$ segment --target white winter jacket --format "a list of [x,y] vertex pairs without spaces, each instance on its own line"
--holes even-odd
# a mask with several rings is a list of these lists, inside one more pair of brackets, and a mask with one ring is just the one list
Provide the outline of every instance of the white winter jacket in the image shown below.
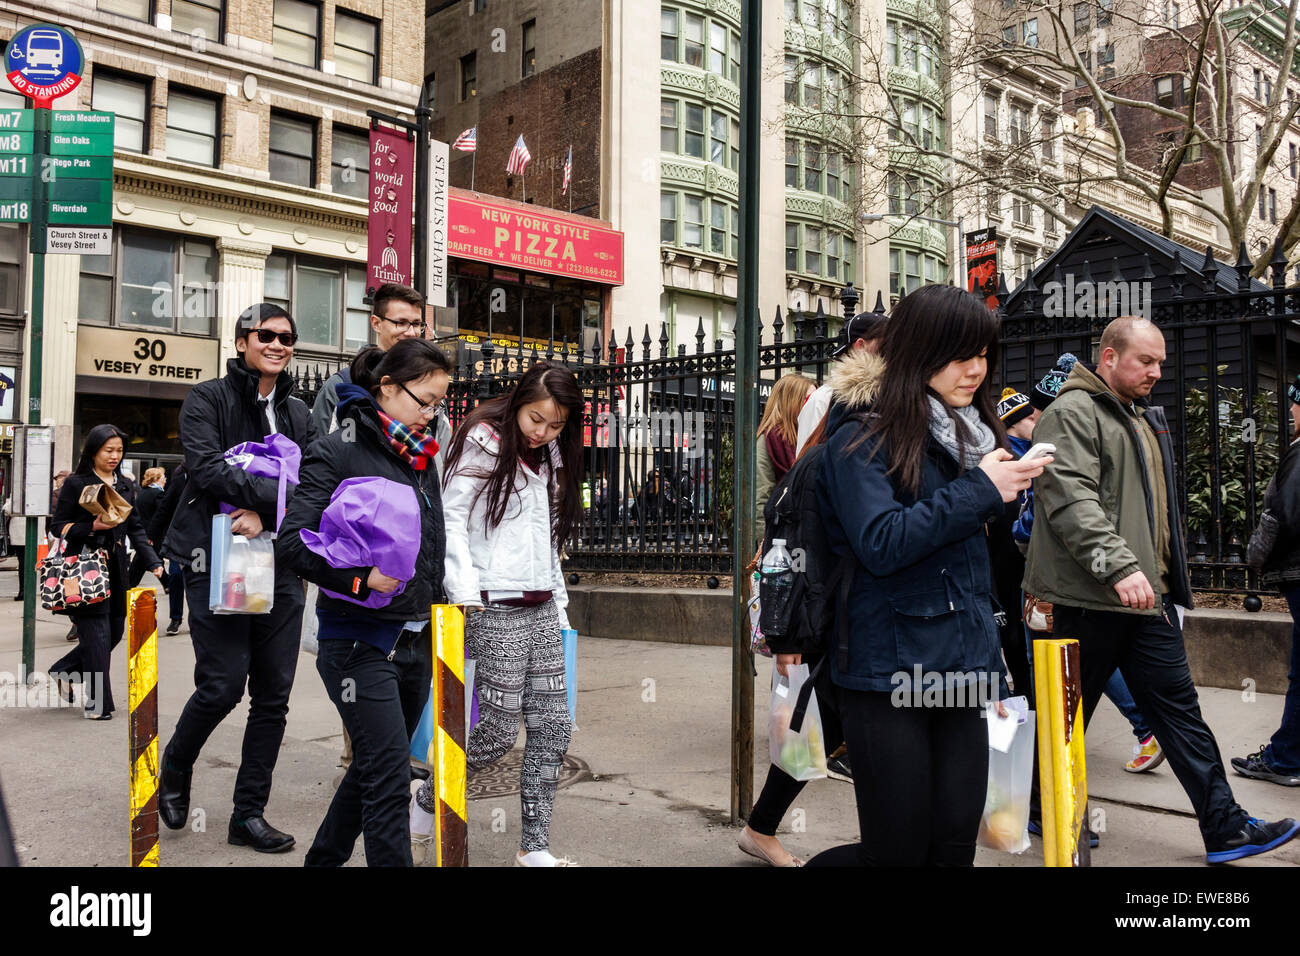
[[443,484],[442,499],[446,530],[445,588],[449,603],[482,607],[481,592],[552,591],[559,611],[561,629],[569,627],[566,610],[568,601],[559,555],[551,539],[551,475],[562,462],[555,441],[548,444],[551,466],[540,475],[520,464],[514,490],[501,523],[493,529],[486,528],[486,499],[476,496],[495,464],[500,438],[490,426],[481,422],[467,435],[462,456]]

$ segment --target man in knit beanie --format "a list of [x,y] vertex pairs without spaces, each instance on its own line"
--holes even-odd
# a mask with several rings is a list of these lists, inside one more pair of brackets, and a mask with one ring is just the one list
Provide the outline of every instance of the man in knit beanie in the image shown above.
[[1055,399],[1077,361],[1076,356],[1068,352],[1062,354],[1057,360],[1053,368],[1042,377],[1032,390],[1030,400],[1033,406],[1041,412],[1047,409]]

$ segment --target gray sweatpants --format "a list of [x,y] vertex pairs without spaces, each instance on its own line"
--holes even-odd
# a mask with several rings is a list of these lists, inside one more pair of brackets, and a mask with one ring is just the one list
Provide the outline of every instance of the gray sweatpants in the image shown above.
[[[467,740],[467,762],[472,770],[494,763],[512,749],[518,737],[521,713],[527,734],[521,774],[522,852],[548,849],[549,828],[559,775],[571,734],[562,639],[554,600],[534,607],[517,608],[491,606],[468,617],[466,625],[466,656],[474,658],[480,718]],[[421,807],[433,813],[436,807],[432,777],[421,786],[416,798]]]

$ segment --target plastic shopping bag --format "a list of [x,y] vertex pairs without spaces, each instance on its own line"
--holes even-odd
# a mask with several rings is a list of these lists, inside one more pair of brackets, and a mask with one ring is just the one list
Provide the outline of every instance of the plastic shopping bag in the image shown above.
[[801,692],[809,681],[809,667],[805,664],[788,666],[788,677],[782,677],[774,666],[769,728],[770,760],[797,781],[804,781],[823,778],[827,775],[823,731],[815,690],[807,685],[807,708],[798,732],[791,729],[791,724]]
[[319,589],[316,585],[305,581],[306,586],[300,645],[301,650],[314,656],[318,654],[318,640],[319,622],[316,612]]
[[1027,829],[1030,805],[1031,777],[1036,736],[1035,713],[1028,710],[1026,698],[1016,697],[1002,702],[1011,715],[1004,719],[997,715],[995,705],[990,705],[985,715],[989,726],[989,767],[985,806],[980,823],[977,840],[979,845],[993,849],[1019,854],[1030,847]]
[[576,724],[576,691],[577,679],[576,670],[578,633],[576,629],[567,628],[561,630],[565,663],[565,675],[569,710],[571,722]]
[[230,515],[216,514],[212,519],[209,609],[215,614],[260,614],[270,612],[274,603],[275,579],[274,542],[272,536],[265,533],[254,538],[232,534]]

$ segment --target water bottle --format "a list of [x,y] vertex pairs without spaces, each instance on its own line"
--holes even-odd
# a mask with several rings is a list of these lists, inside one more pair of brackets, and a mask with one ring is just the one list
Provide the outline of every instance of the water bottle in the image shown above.
[[776,636],[784,635],[789,630],[790,600],[794,582],[794,576],[792,558],[785,546],[785,539],[774,539],[772,546],[764,556],[761,565],[760,605],[760,628],[765,635]]

